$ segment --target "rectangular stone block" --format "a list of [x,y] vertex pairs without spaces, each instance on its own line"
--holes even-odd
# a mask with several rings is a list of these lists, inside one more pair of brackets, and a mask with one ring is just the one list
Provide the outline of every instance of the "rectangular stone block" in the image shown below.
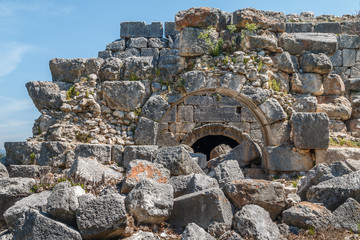
[[337,161],[345,161],[349,159],[353,159],[358,161],[360,164],[360,148],[329,148],[325,150],[317,150],[315,151],[316,157],[316,164],[323,163],[330,164]]
[[92,157],[96,159],[99,162],[103,164],[111,164],[111,158],[112,160],[111,151],[111,145],[99,144],[78,144],[75,148],[74,150],[75,154],[75,158],[81,157],[86,158]]
[[120,25],[120,37],[123,38],[141,37],[144,36],[145,26],[145,22],[121,22]]
[[177,35],[177,34],[181,32],[175,30],[175,22],[165,22],[165,37],[173,37]]
[[144,160],[152,162],[156,158],[159,146],[155,145],[130,145],[125,147],[124,152],[124,158],[123,165],[126,169],[127,168],[129,167],[129,163],[133,160]]
[[124,146],[122,145],[113,145],[111,151],[111,162],[117,163],[119,166],[123,166],[124,152]]
[[153,22],[150,24],[145,25],[144,30],[144,35],[142,36],[149,38],[156,37],[154,38],[159,38],[163,37],[163,26],[161,22]]
[[147,48],[147,39],[143,37],[139,37],[135,38],[130,38],[126,43],[126,47],[129,48]]
[[194,116],[193,106],[178,106],[178,121],[183,122],[193,122],[193,114]]
[[329,147],[329,119],[326,113],[294,113],[291,118],[292,127],[293,133],[293,138],[296,148],[301,149],[325,149]]
[[168,112],[164,117],[163,115],[163,122],[176,122],[177,116],[177,106],[176,106]]
[[155,48],[142,48],[141,51],[141,56],[147,57],[148,56],[152,57],[156,59],[160,58],[159,57],[159,49]]
[[176,49],[172,49],[164,48],[162,49],[161,49],[160,53],[160,57],[171,56],[180,56],[178,50]]
[[194,110],[194,121],[197,122],[229,122],[240,121],[240,116],[236,111],[236,107],[220,107],[214,106],[204,107],[200,106],[202,107],[196,107]]
[[346,67],[350,67],[355,65],[356,61],[356,50],[354,49],[343,49],[343,66]]
[[201,106],[208,105],[213,105],[214,103],[214,99],[210,96],[204,96],[194,95],[196,96],[191,96],[185,99],[184,103],[188,105],[203,105]]
[[343,64],[342,52],[341,50],[337,50],[335,54],[332,56],[330,56],[330,60],[331,60],[333,66],[336,67],[341,67]]
[[228,96],[219,95],[215,95],[213,96],[214,100],[214,105],[219,106],[237,106],[242,107],[242,104],[240,102],[233,98]]
[[331,23],[325,22],[327,23],[320,23],[316,24],[314,28],[314,32],[325,33],[329,33],[340,34],[341,32],[341,28],[340,23],[336,22]]
[[360,48],[360,40],[359,36],[355,35],[340,34],[340,39],[339,48],[342,49],[346,48],[349,49],[356,49]]
[[313,32],[313,24],[311,23],[286,23],[286,32],[290,33],[303,32]]

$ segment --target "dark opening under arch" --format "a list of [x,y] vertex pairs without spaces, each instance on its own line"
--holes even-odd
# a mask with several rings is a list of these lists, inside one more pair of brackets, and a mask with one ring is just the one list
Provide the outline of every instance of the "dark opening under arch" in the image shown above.
[[213,149],[217,146],[221,144],[226,144],[233,148],[237,146],[239,143],[233,139],[232,138],[220,135],[208,135],[197,140],[191,147],[193,148],[194,152],[199,152],[207,155],[207,160],[211,159],[210,158],[210,154]]

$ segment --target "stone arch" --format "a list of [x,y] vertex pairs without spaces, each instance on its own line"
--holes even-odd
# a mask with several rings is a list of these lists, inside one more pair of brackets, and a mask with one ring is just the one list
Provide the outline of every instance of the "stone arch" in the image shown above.
[[[262,111],[250,98],[243,94],[227,88],[220,87],[216,88],[208,88],[198,89],[182,97],[175,102],[171,104],[171,106],[165,113],[161,119],[159,123],[166,122],[164,121],[169,114],[177,105],[182,103],[186,99],[192,96],[209,93],[216,94],[221,94],[232,98],[238,101],[251,111],[251,112],[255,117],[258,122],[259,123],[265,146],[273,146],[273,138],[272,133],[270,128],[270,124],[265,115]],[[186,140],[189,141],[191,140]]]

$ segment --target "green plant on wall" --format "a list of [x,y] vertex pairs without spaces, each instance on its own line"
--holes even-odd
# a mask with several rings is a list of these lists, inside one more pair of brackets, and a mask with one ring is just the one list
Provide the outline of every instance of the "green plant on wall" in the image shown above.
[[243,39],[248,35],[250,35],[254,33],[257,29],[258,28],[255,23],[246,23],[245,27],[241,32],[241,39]]
[[280,83],[274,78],[270,80],[269,83],[269,87],[275,91],[278,92],[280,91]]
[[30,158],[30,163],[33,164],[34,164],[35,160],[35,153],[33,152],[29,154],[31,155],[29,156]]
[[67,100],[71,100],[74,96],[78,96],[80,94],[79,91],[78,92],[75,86],[72,86],[67,92]]
[[136,74],[135,73],[131,73],[130,75],[130,79],[131,81],[135,81],[139,79],[138,78]]
[[212,34],[215,30],[216,29],[212,26],[209,26],[206,30],[201,33],[198,37],[205,40],[206,43],[209,48],[210,55],[214,56],[218,56],[220,55],[222,51],[222,47],[224,43],[224,41],[222,38],[218,38],[218,40],[213,40],[211,36],[211,32]]

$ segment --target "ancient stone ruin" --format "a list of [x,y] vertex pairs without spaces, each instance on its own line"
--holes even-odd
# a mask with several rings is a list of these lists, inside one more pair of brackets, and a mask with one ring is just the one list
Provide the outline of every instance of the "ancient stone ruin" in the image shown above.
[[315,16],[310,12],[304,12],[299,15],[257,10],[250,8],[238,10],[231,13],[212,8],[201,7],[178,12],[174,22],[155,22],[148,24],[141,22],[121,22],[120,39],[108,44],[105,50],[99,52],[98,58],[84,59],[54,59],[49,62],[53,81],[27,82],[26,88],[41,116],[35,121],[32,137],[25,142],[5,142],[6,154],[0,164],[0,228],[0,239],[244,239],[286,239],[287,235],[332,228],[339,234],[360,233],[360,22],[357,16],[346,15],[339,17],[328,15]]

